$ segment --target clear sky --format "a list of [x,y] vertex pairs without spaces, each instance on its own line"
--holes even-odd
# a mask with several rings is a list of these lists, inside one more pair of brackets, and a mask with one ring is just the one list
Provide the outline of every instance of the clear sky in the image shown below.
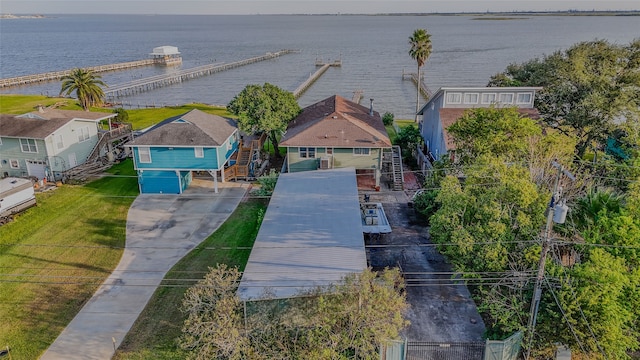
[[589,10],[640,10],[640,0],[576,0],[572,1],[528,0],[494,0],[490,1],[478,0],[384,0],[292,0],[288,1],[272,0],[110,0],[0,0],[0,13],[5,14],[209,14],[280,14],[399,13],[415,12],[426,13],[451,12],[523,11]]

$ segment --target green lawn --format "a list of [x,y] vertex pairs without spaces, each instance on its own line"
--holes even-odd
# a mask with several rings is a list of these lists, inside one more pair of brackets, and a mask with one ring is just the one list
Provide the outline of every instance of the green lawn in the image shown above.
[[[136,109],[126,109],[129,116],[128,122],[132,123],[133,128],[137,130],[146,128],[172,116],[176,116],[194,109],[198,109],[208,113],[228,117],[233,117],[225,108],[211,106],[203,104],[185,104],[187,105],[158,108]],[[82,110],[75,100],[70,98],[49,97],[37,95],[14,95],[0,94],[0,113],[5,114],[23,114],[28,112],[35,111],[38,105],[49,106],[57,103],[63,105],[58,108],[68,110]],[[91,111],[100,112],[107,112],[111,113],[114,110],[107,108],[91,108]]]
[[[0,113],[5,114],[23,114],[28,112],[35,111],[38,105],[48,106],[56,104],[56,103],[65,105],[59,107],[60,109],[73,110],[82,110],[82,108],[77,104],[75,99],[56,97],[51,97],[36,95],[27,95],[3,94],[0,97]],[[111,109],[91,109],[94,111],[104,111],[111,112]]]
[[[241,203],[235,211],[224,224],[198,247],[191,252],[172,268],[163,282],[168,287],[160,287],[156,292],[124,340],[115,358],[120,360],[165,359],[184,359],[185,355],[176,345],[176,339],[180,336],[182,324],[185,318],[179,310],[183,295],[188,287],[182,285],[193,285],[194,281],[166,280],[170,279],[201,279],[210,267],[214,267],[217,263],[223,263],[244,269],[250,253],[250,249],[257,235],[262,216],[266,210],[266,202],[254,199],[247,202]],[[237,247],[247,247],[247,249],[234,249]],[[232,249],[219,249],[226,246]]]
[[122,176],[101,178],[84,186],[63,186],[55,190],[37,195],[38,205],[16,217],[15,221],[0,227],[0,320],[0,347],[10,346],[12,360],[35,360],[54,340],[96,290],[98,285],[109,275],[120,259],[125,241],[127,211],[138,192],[137,179],[133,170],[132,162],[129,160],[113,167],[110,172]]
[[[393,125],[389,126],[385,126],[386,130],[393,145],[396,141],[398,134]],[[416,125],[414,120],[395,120],[394,123],[399,129],[401,129],[408,126],[415,125]]]
[[200,104],[188,104],[186,105],[169,107],[144,109],[128,109],[126,110],[129,115],[129,122],[133,124],[133,128],[137,130],[146,128],[168,118],[185,113],[193,109],[198,109],[208,113],[226,117],[232,117],[225,108],[216,107]]

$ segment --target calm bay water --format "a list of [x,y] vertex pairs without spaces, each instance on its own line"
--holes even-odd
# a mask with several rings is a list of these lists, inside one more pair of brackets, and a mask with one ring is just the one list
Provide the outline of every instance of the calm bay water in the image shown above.
[[[305,106],[334,94],[350,98],[356,89],[364,89],[364,99],[374,98],[376,111],[394,113],[397,118],[411,118],[415,105],[415,87],[413,83],[402,79],[402,71],[415,72],[417,67],[408,54],[408,38],[415,28],[425,28],[432,34],[433,52],[424,69],[427,84],[434,90],[442,86],[485,86],[491,75],[504,70],[509,63],[521,62],[566,48],[580,41],[603,39],[619,44],[626,44],[640,36],[640,17],[535,16],[512,20],[477,20],[469,16],[170,16],[61,15],[42,19],[0,19],[0,78],[89,66],[144,59],[154,47],[165,45],[177,46],[183,55],[182,69],[219,61],[230,62],[282,49],[296,49],[301,51],[274,60],[257,63],[123,99],[134,104],[170,105],[197,102],[226,105],[245,85],[268,82],[292,91],[314,71],[316,58],[327,60],[342,59],[342,67],[329,69],[300,99],[300,105]],[[103,80],[108,84],[113,85],[144,77],[175,71],[180,68],[146,67],[133,70],[104,73]],[[9,89],[2,92],[56,95],[61,87],[59,81],[46,84]]]

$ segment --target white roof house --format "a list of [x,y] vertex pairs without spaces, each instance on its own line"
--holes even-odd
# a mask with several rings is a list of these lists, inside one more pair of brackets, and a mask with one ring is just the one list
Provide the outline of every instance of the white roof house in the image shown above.
[[281,174],[253,247],[238,290],[239,297],[243,300],[267,298],[286,298],[295,296],[302,291],[339,282],[346,274],[363,272],[367,266],[355,171],[354,167],[330,170],[314,171]]
[[173,46],[159,46],[161,47],[157,47],[153,48],[153,52],[149,54],[152,56],[163,56],[176,55],[180,54],[177,47]]

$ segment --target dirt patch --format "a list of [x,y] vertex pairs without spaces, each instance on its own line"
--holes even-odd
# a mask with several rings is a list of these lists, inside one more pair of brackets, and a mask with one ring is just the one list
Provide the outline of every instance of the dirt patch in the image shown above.
[[382,203],[392,229],[391,233],[376,237],[369,237],[365,239],[369,264],[376,270],[382,269],[387,266],[392,267],[399,266],[405,275],[407,298],[411,306],[408,316],[411,325],[405,330],[403,335],[412,341],[455,342],[481,341],[485,326],[466,287],[454,278],[452,278],[452,269],[446,258],[439,253],[430,241],[428,227],[425,222],[408,204],[408,195],[402,192],[386,192],[382,193],[371,193],[371,201]]

